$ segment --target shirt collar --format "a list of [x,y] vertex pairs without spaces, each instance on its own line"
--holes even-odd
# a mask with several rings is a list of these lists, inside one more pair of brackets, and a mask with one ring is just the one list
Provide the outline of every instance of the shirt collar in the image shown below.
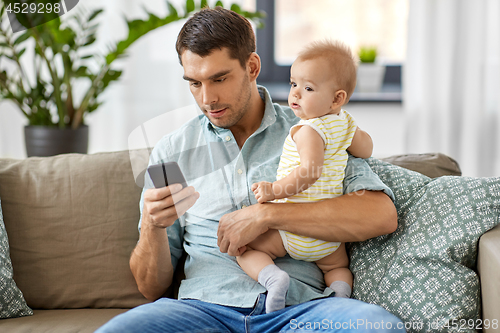
[[260,126],[258,130],[257,129],[257,133],[260,132],[271,125],[275,123],[277,114],[275,109],[271,98],[269,93],[267,89],[263,86],[258,85],[259,94],[264,101],[265,103],[265,110],[263,118]]

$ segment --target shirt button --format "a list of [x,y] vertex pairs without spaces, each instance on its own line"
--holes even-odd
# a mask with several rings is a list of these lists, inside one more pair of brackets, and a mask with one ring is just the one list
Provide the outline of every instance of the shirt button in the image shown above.
[[230,136],[226,136],[225,139],[226,141],[230,141],[231,139],[231,137]]
[[246,208],[247,206],[246,205],[242,205],[242,208]]
[[240,174],[240,175],[244,172],[240,169],[237,170],[238,174]]

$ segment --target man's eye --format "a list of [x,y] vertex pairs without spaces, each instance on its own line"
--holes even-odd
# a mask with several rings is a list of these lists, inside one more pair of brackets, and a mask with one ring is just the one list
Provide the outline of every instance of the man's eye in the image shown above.
[[226,80],[226,78],[219,78],[214,81],[220,83]]
[[202,84],[199,82],[191,82],[190,85],[194,87],[198,87]]

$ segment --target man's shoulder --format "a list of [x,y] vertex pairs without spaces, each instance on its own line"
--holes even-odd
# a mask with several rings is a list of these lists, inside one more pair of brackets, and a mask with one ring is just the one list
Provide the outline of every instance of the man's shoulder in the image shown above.
[[166,134],[157,142],[153,150],[156,156],[167,161],[175,155],[177,155],[180,151],[188,149],[197,145],[201,136],[203,136],[203,126],[208,126],[205,124],[206,116],[200,115],[188,121],[176,130]]
[[274,113],[279,121],[288,123],[292,125],[298,123],[299,119],[294,113],[288,105],[282,105],[278,103],[273,102],[271,96],[269,92],[265,86],[257,85],[261,97],[264,101],[266,106],[265,107],[266,113],[271,114],[270,110],[274,108]]
[[300,120],[300,118],[298,118],[290,107],[278,104],[279,103],[273,103],[273,106],[275,110],[278,117],[279,118],[281,118],[286,122],[292,125],[297,124]]
[[207,118],[203,115],[198,115],[185,123],[180,127],[176,130],[163,136],[162,140],[176,141],[177,140],[184,141],[194,135],[198,133],[202,133],[203,126],[209,126],[206,124]]

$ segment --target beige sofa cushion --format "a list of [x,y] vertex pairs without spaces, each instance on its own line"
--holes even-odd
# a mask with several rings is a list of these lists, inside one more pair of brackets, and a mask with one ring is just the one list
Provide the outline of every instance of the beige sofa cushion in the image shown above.
[[128,309],[72,309],[68,310],[34,310],[34,316],[0,320],[0,332],[15,333],[91,333],[114,317],[128,310]]
[[425,175],[431,178],[439,177],[444,175],[461,176],[461,171],[457,162],[450,157],[440,153],[428,153],[424,154],[410,154],[396,155],[385,158],[381,158],[381,160],[388,162]]
[[37,309],[84,308],[129,308],[145,303],[146,299],[139,293],[128,264],[130,254],[138,239],[139,202],[141,189],[135,184],[127,151],[89,155],[70,154],[47,158],[30,158],[23,160],[0,159],[0,194],[9,241],[15,280],[30,307]]

